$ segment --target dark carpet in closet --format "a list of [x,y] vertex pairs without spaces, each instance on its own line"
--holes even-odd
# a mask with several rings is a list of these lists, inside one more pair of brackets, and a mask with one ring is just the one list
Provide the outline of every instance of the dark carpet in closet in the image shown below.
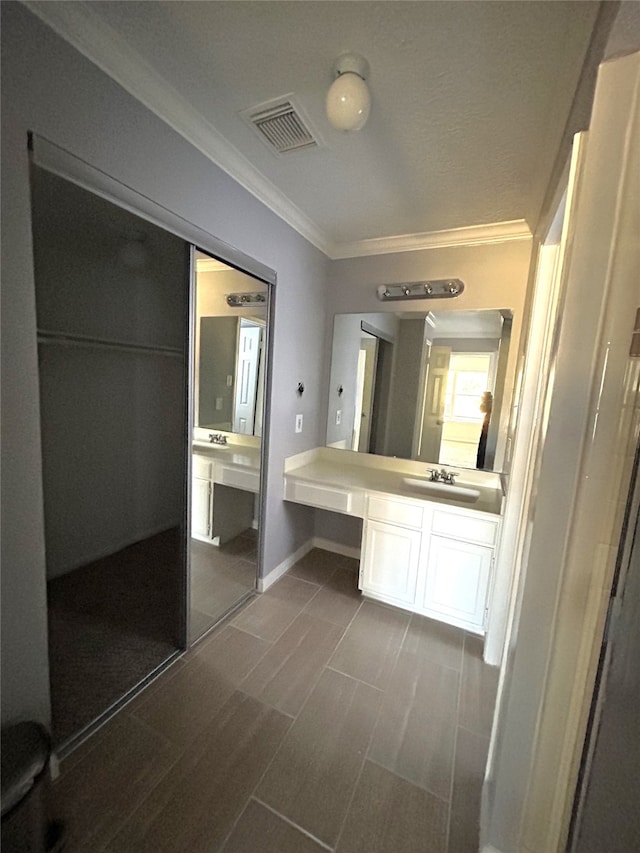
[[178,629],[182,607],[180,586],[182,535],[178,528],[173,528],[50,581],[48,585],[49,645],[53,734],[56,747],[64,746],[169,657],[179,646]]

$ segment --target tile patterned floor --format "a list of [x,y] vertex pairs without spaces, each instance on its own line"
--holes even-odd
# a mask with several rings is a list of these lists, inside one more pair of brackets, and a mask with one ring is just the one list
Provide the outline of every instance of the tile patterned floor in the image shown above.
[[190,543],[191,601],[190,642],[196,641],[200,637],[256,586],[257,534],[255,530],[249,530],[220,547],[194,539]]
[[198,644],[65,761],[54,788],[56,810],[67,822],[70,837],[67,851],[118,853],[321,853],[471,853],[478,850],[477,815],[498,673],[481,662],[481,640],[458,629],[363,599],[357,590],[356,561],[315,550],[302,559],[286,576]]

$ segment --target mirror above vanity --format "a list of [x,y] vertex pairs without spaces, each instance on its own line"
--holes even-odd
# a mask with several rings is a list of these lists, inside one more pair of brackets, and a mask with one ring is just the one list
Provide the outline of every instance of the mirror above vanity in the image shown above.
[[445,465],[499,472],[503,470],[514,375],[515,352],[511,345],[512,311],[506,308],[489,310],[441,310],[425,312],[385,312],[335,315],[333,335],[326,443],[329,447]]

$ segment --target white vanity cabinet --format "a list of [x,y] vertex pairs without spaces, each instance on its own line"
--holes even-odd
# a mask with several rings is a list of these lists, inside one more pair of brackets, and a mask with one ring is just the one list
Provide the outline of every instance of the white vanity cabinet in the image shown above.
[[433,616],[475,631],[484,629],[485,608],[493,558],[492,549],[431,534],[429,545],[429,551],[426,568],[426,580],[421,610],[426,615]]
[[252,526],[255,512],[254,497],[259,487],[259,470],[232,464],[200,454],[193,453],[192,461],[191,534],[193,538],[213,544],[223,544]]
[[433,510],[421,610],[424,614],[446,619],[454,624],[476,631],[484,631],[487,600],[498,533],[498,520],[473,511],[438,507]]
[[416,598],[424,517],[423,508],[414,502],[379,496],[369,495],[367,499],[367,515],[363,530],[360,577],[360,585],[365,593],[401,605],[413,605]]
[[446,506],[428,501],[416,501],[389,496],[369,494],[367,498],[361,558],[360,587],[366,595],[478,633],[484,632],[485,612],[498,531],[499,520],[486,513]]
[[198,455],[192,455],[192,499],[191,532],[193,537],[201,540],[210,541],[212,537],[212,508],[213,486],[213,475],[212,462],[205,457]]

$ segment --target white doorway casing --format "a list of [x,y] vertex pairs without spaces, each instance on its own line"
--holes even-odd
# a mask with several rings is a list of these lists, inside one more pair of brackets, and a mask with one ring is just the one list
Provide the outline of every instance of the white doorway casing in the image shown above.
[[637,189],[640,184],[640,110],[640,52],[602,64],[599,74],[583,172],[578,189],[572,244],[566,263],[562,321],[555,345],[543,415],[546,434],[540,461],[540,472],[530,511],[531,526],[528,556],[516,592],[502,671],[502,694],[497,711],[485,789],[482,840],[486,848],[529,853],[551,853],[564,849],[611,584],[624,505],[639,428],[638,391],[639,361],[628,354],[640,297],[638,274],[640,267],[640,207]]

